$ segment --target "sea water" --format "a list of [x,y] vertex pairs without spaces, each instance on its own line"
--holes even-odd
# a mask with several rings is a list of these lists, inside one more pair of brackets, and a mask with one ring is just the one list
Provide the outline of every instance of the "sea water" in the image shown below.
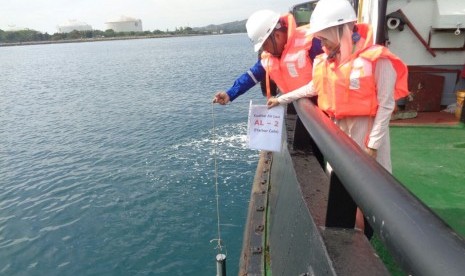
[[257,86],[228,106],[211,105],[215,91],[227,89],[237,77],[255,63],[257,56],[245,34],[227,35],[185,37],[6,47],[0,49],[0,275],[216,275],[216,240],[218,236],[215,188],[215,158],[217,163],[220,224],[223,252],[227,254],[227,275],[237,275],[250,191],[259,152],[246,148],[246,125],[249,100],[265,102]]

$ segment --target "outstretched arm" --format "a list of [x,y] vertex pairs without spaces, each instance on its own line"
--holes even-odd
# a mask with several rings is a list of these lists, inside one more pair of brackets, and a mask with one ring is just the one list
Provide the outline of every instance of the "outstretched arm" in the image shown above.
[[284,94],[276,98],[270,98],[267,103],[267,106],[270,108],[275,106],[279,104],[287,104],[298,99],[305,97],[311,97],[317,95],[317,93],[313,86],[313,81],[312,81],[307,84],[297,89]]
[[226,91],[221,91],[216,93],[213,99],[213,103],[226,104],[231,101],[233,101],[238,97],[246,92],[255,85],[263,79],[265,75],[265,71],[262,65],[260,60],[258,60],[253,67],[252,67],[246,72],[236,79],[233,85]]

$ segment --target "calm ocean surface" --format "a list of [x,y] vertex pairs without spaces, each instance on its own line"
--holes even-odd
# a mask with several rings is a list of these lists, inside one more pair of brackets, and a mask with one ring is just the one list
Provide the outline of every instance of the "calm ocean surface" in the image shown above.
[[[10,47],[0,49],[0,275],[216,275],[214,244],[209,241],[217,237],[216,201],[215,194],[211,100],[215,91],[228,88],[236,77],[248,69],[257,60],[246,34],[228,35]],[[214,106],[216,131],[221,230],[228,257],[227,264],[228,275],[237,275],[250,191],[259,152],[247,149],[245,144],[248,101],[252,99],[264,101],[257,86],[229,106]]]

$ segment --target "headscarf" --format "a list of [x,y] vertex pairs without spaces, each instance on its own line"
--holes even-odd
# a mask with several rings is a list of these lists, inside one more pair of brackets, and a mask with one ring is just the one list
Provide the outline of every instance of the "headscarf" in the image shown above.
[[328,56],[328,61],[334,55],[334,61],[337,61],[338,63],[342,63],[346,61],[354,51],[354,43],[352,37],[354,23],[350,22],[342,25],[339,25],[324,29],[314,34],[317,37],[321,37],[326,39],[332,43],[339,46],[331,52],[323,46],[323,49]]

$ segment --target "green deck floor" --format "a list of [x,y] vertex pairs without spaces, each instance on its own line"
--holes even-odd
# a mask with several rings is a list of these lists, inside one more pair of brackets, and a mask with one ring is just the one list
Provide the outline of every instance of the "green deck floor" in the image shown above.
[[465,238],[465,124],[460,124],[453,126],[390,126],[393,172],[394,176],[456,231]]
[[[390,126],[391,142],[391,150],[394,176],[407,188],[429,207],[461,236],[465,238],[465,124],[459,124],[455,126]],[[371,241],[373,246],[393,276],[406,276],[388,252],[376,234]]]

